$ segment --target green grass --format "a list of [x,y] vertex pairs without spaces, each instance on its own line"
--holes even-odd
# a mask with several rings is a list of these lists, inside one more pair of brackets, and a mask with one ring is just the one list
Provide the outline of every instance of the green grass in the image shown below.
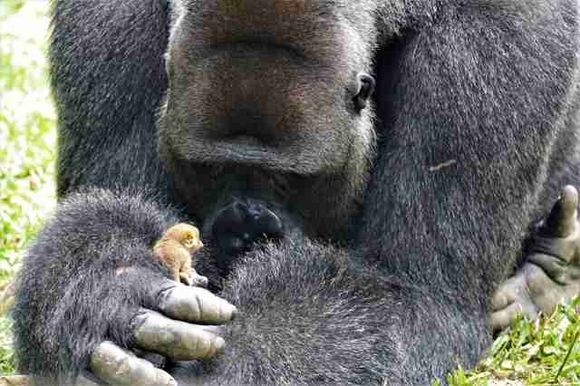
[[55,116],[47,85],[45,52],[47,33],[46,4],[40,1],[23,1],[2,0],[0,7],[0,104],[0,282],[4,281],[12,275],[19,262],[23,248],[35,232],[40,222],[54,206],[54,163],[56,138],[55,127]]
[[495,340],[489,354],[474,371],[466,372],[460,370],[449,376],[448,380],[450,384],[459,386],[468,385],[488,385],[492,379],[498,381],[518,380],[525,384],[534,385],[580,385],[580,314],[574,311],[580,308],[580,298],[578,298],[568,306],[559,306],[553,314],[540,320],[533,322],[521,318],[513,323],[512,327]]
[[[30,1],[0,0],[0,279],[0,290],[10,281],[17,269],[25,246],[32,238],[42,221],[55,205],[54,186],[54,162],[56,141],[54,109],[50,99],[47,83],[45,53],[48,26],[46,2],[34,0]],[[0,317],[0,374],[8,374],[14,371],[14,362],[11,348],[10,321],[5,317]]]
[[[0,0],[0,289],[12,278],[17,269],[24,248],[34,235],[42,221],[54,207],[54,163],[56,138],[55,129],[55,116],[48,89],[45,56],[48,22],[46,17],[48,5],[46,1],[32,0]],[[580,342],[577,342],[580,328],[580,316],[573,311],[580,303],[578,299],[575,306],[561,307],[552,315],[538,322],[518,320],[509,331],[496,340],[489,354],[475,370],[467,372],[460,370],[449,376],[448,381],[454,385],[485,385],[504,380],[517,380],[525,384],[580,384]],[[0,374],[8,374],[14,371],[10,332],[10,320],[0,317]]]

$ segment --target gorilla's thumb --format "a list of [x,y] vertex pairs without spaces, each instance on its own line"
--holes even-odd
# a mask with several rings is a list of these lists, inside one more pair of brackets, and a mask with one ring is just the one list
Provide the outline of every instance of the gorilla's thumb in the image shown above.
[[576,220],[578,201],[578,193],[575,187],[568,185],[562,189],[559,199],[556,202],[541,228],[541,235],[547,237],[555,237],[564,238],[569,236],[576,230]]

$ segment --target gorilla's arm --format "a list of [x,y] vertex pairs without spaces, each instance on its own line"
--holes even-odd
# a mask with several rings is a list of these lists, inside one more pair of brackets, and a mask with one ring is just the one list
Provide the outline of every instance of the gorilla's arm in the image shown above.
[[119,189],[133,188],[149,194],[155,200],[171,200],[171,184],[161,165],[157,150],[156,116],[166,85],[163,57],[167,42],[168,24],[165,0],[126,0],[122,1],[98,0],[89,3],[82,1],[55,1],[52,8],[53,29],[49,54],[51,82],[58,112],[58,129],[59,141],[57,171],[57,185],[59,198],[83,186]]
[[[346,383],[379,384],[386,380],[395,384],[427,384],[434,374],[441,375],[441,370],[453,366],[455,357],[475,361],[478,353],[484,348],[479,341],[470,339],[475,328],[485,330],[484,321],[471,321],[475,307],[467,308],[459,305],[442,293],[427,293],[429,289],[407,284],[395,277],[385,276],[373,267],[365,267],[351,253],[305,240],[293,240],[249,254],[238,266],[222,295],[238,306],[240,316],[228,326],[226,350],[209,365],[182,365],[172,371],[173,375],[185,384],[195,376],[197,382],[215,384]],[[431,361],[408,363],[408,351],[415,347],[425,349]],[[448,328],[454,331],[454,335],[463,338],[455,340],[434,336],[434,331],[442,331]],[[438,344],[428,345],[421,343],[427,339]]]
[[[167,271],[153,255],[152,246],[168,226],[176,222],[172,212],[146,200],[140,194],[114,193],[100,188],[71,195],[60,204],[54,219],[46,225],[27,254],[19,279],[19,288],[14,309],[16,344],[20,370],[25,373],[48,378],[41,383],[65,384],[74,375],[88,366],[91,353],[105,341],[109,340],[121,347],[139,348],[177,359],[207,358],[212,356],[223,347],[223,339],[210,328],[189,323],[220,324],[230,321],[235,311],[234,307],[203,289],[187,287],[165,278]],[[92,357],[92,369],[101,376],[104,366],[111,373],[103,379],[116,381],[115,377],[131,377],[140,370],[150,377],[151,384],[165,384],[172,379],[164,372],[143,366],[145,362],[130,358],[112,368],[109,358]]]
[[[384,54],[379,69],[378,89],[391,92],[378,95],[379,115],[383,122],[384,135],[368,190],[360,239],[368,257],[376,261],[383,272],[424,289],[426,296],[421,302],[434,328],[425,330],[420,323],[412,323],[398,334],[417,340],[405,353],[407,371],[420,364],[440,375],[444,369],[437,367],[450,352],[443,347],[456,347],[467,342],[477,345],[489,337],[481,322],[485,320],[492,291],[513,267],[527,227],[538,210],[538,194],[543,193],[548,181],[547,166],[559,171],[563,167],[554,155],[554,138],[574,128],[567,129],[569,108],[575,97],[574,77],[577,70],[577,6],[573,1],[551,2],[478,2],[457,2],[442,8],[434,19],[408,31],[406,37]],[[459,309],[471,310],[469,318],[453,314]],[[449,303],[428,300],[446,297]],[[576,157],[572,155],[564,162],[574,162]],[[468,356],[458,356],[459,363],[465,361]]]
[[[52,10],[54,27],[50,47],[51,81],[57,105],[59,122],[58,185],[59,198],[68,197],[59,207],[54,219],[46,225],[25,259],[15,314],[15,328],[21,372],[63,379],[87,367],[91,353],[97,348],[91,363],[94,371],[108,381],[134,381],[136,377],[151,377],[151,383],[162,383],[170,377],[160,371],[156,371],[121,349],[129,345],[154,349],[171,357],[184,349],[182,344],[168,344],[157,337],[164,331],[186,345],[185,352],[206,351],[202,346],[216,341],[216,337],[185,322],[225,322],[232,307],[201,289],[186,288],[164,278],[164,268],[152,261],[151,249],[166,227],[177,221],[176,213],[162,205],[172,200],[171,185],[158,157],[155,118],[166,84],[163,60],[167,37],[166,2],[155,0],[95,1],[55,1]],[[146,307],[168,316],[162,317],[140,307]],[[223,311],[227,313],[216,318],[215,311]],[[107,189],[86,189],[87,185]],[[121,347],[108,344],[104,340],[109,340]]]

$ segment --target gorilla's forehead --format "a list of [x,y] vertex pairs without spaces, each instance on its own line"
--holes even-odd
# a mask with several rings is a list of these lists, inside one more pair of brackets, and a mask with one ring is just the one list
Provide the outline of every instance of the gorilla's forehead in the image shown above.
[[[298,17],[306,14],[317,15],[324,17],[336,17],[342,15],[372,11],[377,9],[377,1],[371,0],[361,0],[357,1],[347,0],[208,0],[170,0],[171,6],[176,9],[196,11],[205,10],[209,10],[233,17],[240,17],[249,18],[252,14],[258,15],[267,13],[281,17]],[[398,0],[391,3],[401,3]]]

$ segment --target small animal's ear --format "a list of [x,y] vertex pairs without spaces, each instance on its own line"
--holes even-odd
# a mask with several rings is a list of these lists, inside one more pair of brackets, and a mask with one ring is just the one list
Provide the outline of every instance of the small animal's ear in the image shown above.
[[366,73],[362,72],[357,75],[357,79],[358,85],[357,92],[354,98],[355,108],[358,113],[363,109],[366,108],[368,99],[373,95],[375,88],[376,83],[374,78],[370,75]]

